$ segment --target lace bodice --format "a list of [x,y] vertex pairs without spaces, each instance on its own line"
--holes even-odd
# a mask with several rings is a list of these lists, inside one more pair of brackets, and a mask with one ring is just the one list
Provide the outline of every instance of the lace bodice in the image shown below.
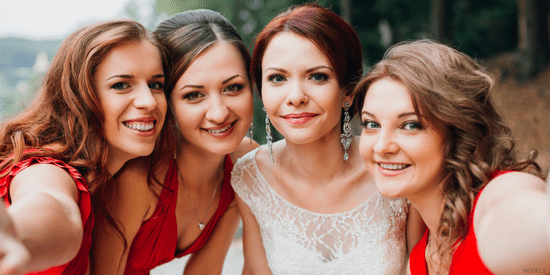
[[239,159],[232,172],[232,184],[235,191],[248,206],[258,223],[269,266],[273,274],[377,274],[404,274],[406,253],[405,230],[408,205],[405,199],[389,199],[376,192],[369,197],[361,204],[351,211],[333,214],[319,214],[298,207],[288,202],[275,192],[258,169],[255,159],[258,148]]

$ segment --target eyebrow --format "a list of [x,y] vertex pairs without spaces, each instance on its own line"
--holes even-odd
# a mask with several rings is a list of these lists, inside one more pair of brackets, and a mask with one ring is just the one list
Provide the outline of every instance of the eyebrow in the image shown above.
[[[132,79],[135,77],[132,75],[114,75],[112,76],[107,78],[106,80],[108,80],[114,78],[121,78],[128,79]],[[160,78],[165,78],[165,75],[163,74],[157,74],[152,77],[153,79]]]
[[310,72],[315,71],[321,69],[327,69],[333,71],[334,71],[334,69],[328,66],[322,65],[318,65],[320,66],[316,66],[311,68],[305,71],[309,73]]
[[114,75],[112,76],[107,78],[106,80],[113,79],[111,78],[115,78],[119,77],[117,78],[133,79],[135,77],[131,75]]
[[[190,84],[183,86],[180,90],[180,91],[186,88],[190,88],[201,89],[205,87],[202,85],[197,85]],[[239,74],[234,74],[236,75],[231,76],[226,79],[222,81],[222,84],[225,84],[230,81],[234,79],[235,78],[240,77],[244,79],[244,77]]]
[[222,84],[225,84],[233,79],[237,77],[240,77],[244,79],[244,77],[238,74],[237,74],[235,75],[234,75],[226,79],[227,80],[222,81]]
[[[322,65],[318,65],[320,66],[317,66],[307,69],[306,72],[307,73],[321,69],[327,69],[333,71],[334,71],[334,69],[328,66]],[[287,72],[285,69],[276,67],[269,67],[264,70],[264,72],[265,72],[269,70],[273,70],[283,72]]]
[[[402,113],[397,116],[399,118],[400,118],[412,115],[418,115],[414,112],[410,112],[406,113]],[[365,114],[370,116],[372,117],[376,117],[375,115],[366,111],[362,111],[361,115],[362,114]]]

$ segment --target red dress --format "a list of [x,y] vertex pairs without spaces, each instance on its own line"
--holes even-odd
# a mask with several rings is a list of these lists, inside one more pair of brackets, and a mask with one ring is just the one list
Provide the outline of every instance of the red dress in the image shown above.
[[[485,266],[480,257],[477,245],[477,241],[474,230],[474,225],[473,221],[475,208],[479,197],[483,189],[482,188],[475,198],[473,207],[469,215],[468,225],[468,229],[466,237],[456,249],[452,256],[452,260],[449,271],[449,274],[466,274],[493,275],[493,273]],[[428,274],[425,253],[427,245],[429,230],[426,231],[423,237],[414,247],[410,256],[410,265],[411,275],[424,275]],[[492,174],[492,178],[513,171],[498,171]]]
[[177,167],[174,159],[171,160],[165,180],[165,185],[159,197],[159,201],[151,218],[143,222],[130,247],[128,258],[124,274],[148,274],[151,269],[177,258],[199,251],[207,241],[217,222],[227,209],[234,197],[234,192],[231,186],[230,182],[233,165],[229,155],[225,155],[224,174],[219,204],[217,209],[214,215],[197,239],[191,246],[182,251],[177,251],[177,226],[175,212],[177,199],[178,181]]
[[75,168],[59,160],[49,157],[32,157],[21,161],[3,170],[2,173],[10,170],[9,174],[0,179],[0,196],[3,196],[5,204],[8,208],[11,204],[10,199],[9,190],[12,179],[21,171],[33,164],[47,164],[54,165],[63,169],[73,178],[79,191],[79,202],[78,204],[81,216],[83,227],[83,237],[80,249],[75,257],[71,261],[66,264],[50,268],[46,270],[34,273],[26,273],[29,274],[46,274],[51,275],[55,274],[70,275],[86,274],[89,262],[89,256],[92,240],[92,230],[94,222],[90,196],[87,185],[82,176]]

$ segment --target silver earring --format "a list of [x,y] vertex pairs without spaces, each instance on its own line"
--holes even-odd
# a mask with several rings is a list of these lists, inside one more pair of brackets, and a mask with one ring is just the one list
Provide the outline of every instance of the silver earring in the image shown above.
[[[270,122],[268,115],[266,113],[265,125],[266,123],[266,135],[267,145],[270,151],[270,154],[272,162],[274,163],[273,152],[272,148],[273,140],[271,133],[271,129]],[[265,113],[265,106],[263,109]]]
[[349,113],[349,109],[350,105],[347,101],[344,106],[344,117],[343,128],[343,132],[340,136],[344,151],[344,160],[347,161],[348,159],[348,155],[347,151],[350,145],[352,140],[351,135],[351,128],[350,121],[351,119]]
[[253,123],[252,121],[249,129],[249,131],[250,137],[249,135],[250,139],[250,145],[252,145],[253,135]]

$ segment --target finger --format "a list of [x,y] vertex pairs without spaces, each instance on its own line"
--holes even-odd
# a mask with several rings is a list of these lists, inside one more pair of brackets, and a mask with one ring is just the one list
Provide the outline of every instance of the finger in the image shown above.
[[0,260],[0,275],[11,275],[22,274],[22,270],[24,269],[25,265],[30,259],[30,254],[24,246],[20,242],[5,234],[0,231],[0,251],[4,254]]

